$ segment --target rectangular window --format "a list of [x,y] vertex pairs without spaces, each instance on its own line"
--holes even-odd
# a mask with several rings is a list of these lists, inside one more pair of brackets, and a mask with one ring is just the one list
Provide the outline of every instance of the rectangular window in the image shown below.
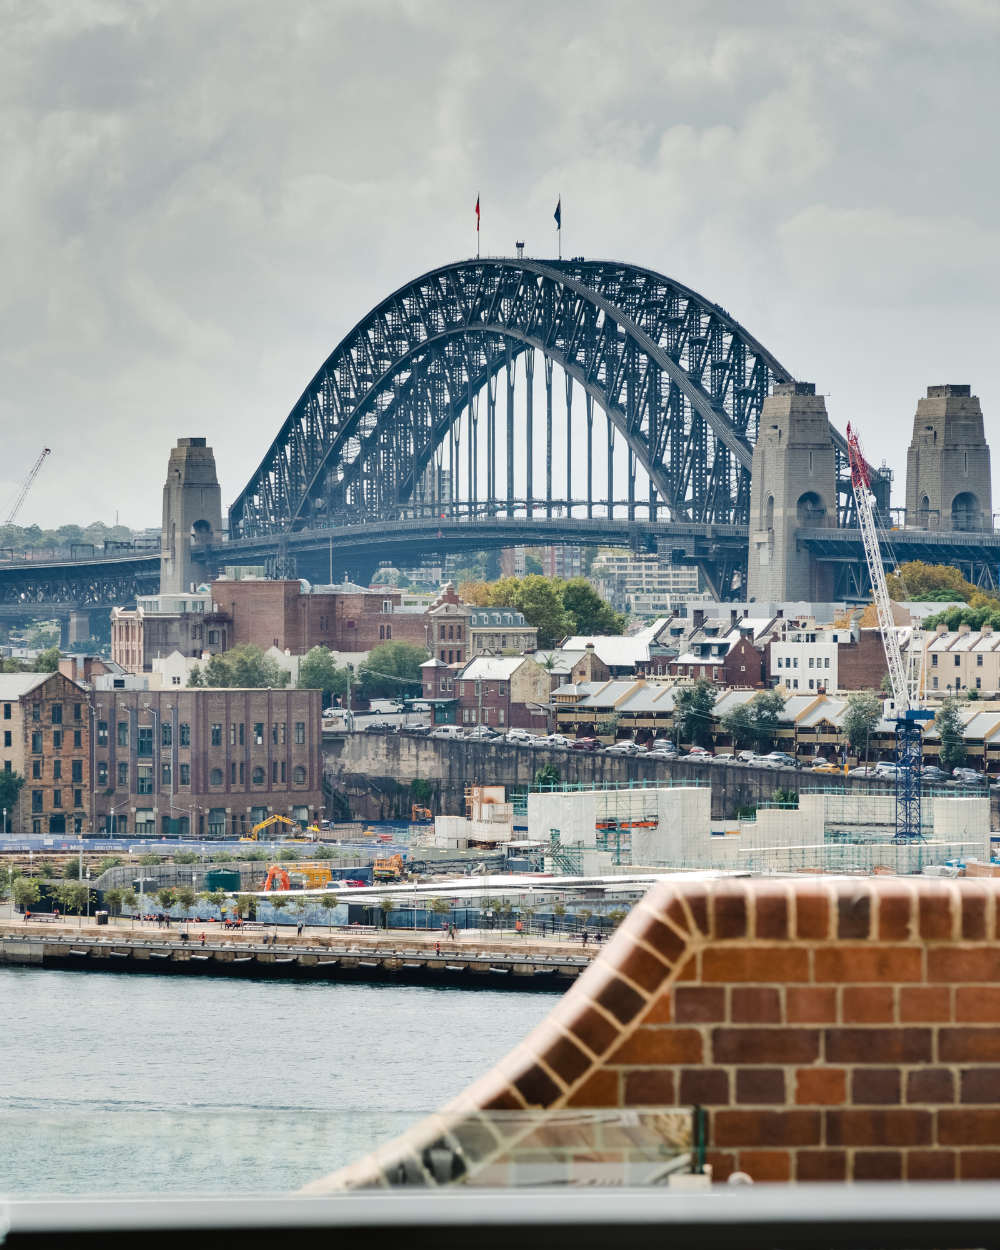
[[40,720],[40,704],[36,703],[32,705],[32,719],[36,721]]
[[281,783],[286,783],[286,762],[282,761],[280,765],[280,779]]
[[52,724],[63,724],[63,708],[62,704],[53,704],[51,707],[51,720]]
[[798,667],[798,657],[794,657],[793,660],[793,668],[797,669]]
[[164,721],[161,725],[161,745],[164,747],[170,747],[172,744],[172,723],[168,721]]
[[232,723],[230,729],[230,746],[236,746],[236,723]]
[[777,659],[777,668],[779,669],[783,668],[783,659],[780,655]]
[[272,744],[278,745],[278,723],[276,722],[272,724]]
[[934,676],[932,680],[933,689],[938,689],[938,677]]
[[255,745],[260,746],[264,744],[264,723],[255,723],[253,733]]
[[815,668],[814,667],[814,658],[810,656],[808,666],[811,669]]
[[240,746],[244,746],[244,723],[239,723],[238,728],[238,742]]
[[57,780],[61,779],[61,760],[56,759],[53,763],[53,779]]
[[938,664],[938,654],[932,654],[931,659],[931,666],[935,668]]
[[482,716],[482,722],[485,726],[489,724],[489,709],[483,709]]
[[78,750],[82,749],[82,730],[74,730],[74,741],[73,743],[74,749]]
[[[82,789],[77,788],[73,790],[74,800],[74,808],[80,808],[83,806],[82,799]],[[80,833],[80,828],[78,824],[75,831]]]
[[129,726],[127,721],[118,722],[117,729],[117,742],[119,747],[128,747],[128,730]]
[[231,762],[231,784],[236,785],[237,770],[237,766],[236,762]]
[[190,786],[190,764],[186,763],[180,763],[180,784],[183,786]]
[[53,807],[62,807],[62,793],[61,789],[55,789],[53,792]]
[[295,722],[295,744],[300,745],[305,744],[305,722]]
[[12,747],[12,731],[8,730],[4,732],[4,747]]
[[960,667],[961,663],[961,656],[957,654],[954,657],[954,667]]
[[794,678],[792,685],[793,685],[793,689],[798,689],[798,680]]
[[380,625],[379,630],[379,634],[380,640],[384,640],[385,636],[385,629],[384,625]]
[[808,687],[811,691],[814,687],[814,679],[809,679],[808,686]]
[[107,748],[108,744],[108,723],[105,721],[99,721],[97,727],[97,735],[98,739],[97,746]]
[[982,680],[979,676],[976,679],[976,688],[981,690],[982,686]]
[[462,697],[465,695],[465,683],[460,681],[459,686],[459,696]]
[[39,731],[34,731],[31,736],[31,747],[32,753],[39,754],[43,751],[43,734]]
[[80,721],[82,718],[82,705],[77,702],[74,706],[74,713],[73,717],[74,721]]
[[286,743],[286,723],[282,722],[280,725],[280,744],[283,745]]
[[239,784],[241,785],[245,784],[245,763],[240,761],[239,768]]
[[53,749],[59,751],[62,747],[62,730],[53,730]]
[[977,667],[983,667],[983,657],[981,654],[977,654],[976,659]]
[[138,730],[137,755],[141,757],[151,757],[153,753],[153,728],[140,726]]
[[829,669],[830,663],[829,657],[824,657],[824,669]]
[[505,714],[504,709],[500,709],[498,713],[498,725],[504,725],[505,721]]
[[182,747],[190,747],[190,725],[181,723],[179,726],[179,745]]
[[32,775],[33,779],[41,779],[42,775],[42,761],[38,759],[32,760]]
[[172,781],[171,767],[171,763],[163,763],[161,766],[161,783],[163,788],[169,789]]
[[499,687],[498,691],[499,695],[503,696],[506,690],[505,683],[501,681],[499,683]]
[[462,626],[459,624],[456,628],[456,640],[461,640],[462,636]]
[[470,712],[468,708],[463,709],[463,724],[470,724]]
[[152,766],[139,766],[137,769],[137,794],[151,794],[153,789]]
[[4,703],[4,713],[3,718],[6,720],[10,720],[12,717],[12,705],[9,703]]
[[118,785],[127,788],[128,786],[128,763],[123,761],[118,763]]
[[278,762],[273,760],[272,765],[272,783],[277,783],[278,779]]
[[97,763],[97,777],[99,786],[107,787],[108,781],[108,765],[106,761],[102,760]]
[[222,746],[222,728],[221,724],[212,724],[211,729],[211,746]]
[[43,792],[40,790],[32,791],[32,804],[31,811],[39,813],[43,811]]
[[73,760],[71,763],[71,780],[75,783],[82,783],[83,779],[83,764],[82,760]]

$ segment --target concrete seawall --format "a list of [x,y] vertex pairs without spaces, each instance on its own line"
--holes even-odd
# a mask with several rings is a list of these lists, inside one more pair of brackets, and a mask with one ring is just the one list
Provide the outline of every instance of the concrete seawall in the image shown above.
[[348,799],[353,814],[364,821],[409,816],[410,783],[418,778],[431,785],[430,809],[437,815],[465,815],[465,786],[473,783],[527,787],[546,762],[556,766],[563,782],[578,784],[698,780],[711,782],[711,819],[732,820],[737,808],[765,802],[779,788],[801,789],[803,784],[894,793],[893,784],[833,775],[812,776],[795,769],[765,769],[624,757],[574,750],[546,750],[513,744],[356,733],[326,746],[325,784]]

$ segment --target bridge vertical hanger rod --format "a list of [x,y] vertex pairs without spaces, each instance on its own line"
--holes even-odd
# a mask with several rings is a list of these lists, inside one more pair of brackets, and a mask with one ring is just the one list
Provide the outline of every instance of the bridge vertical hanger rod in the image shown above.
[[614,425],[610,416],[606,414],[607,430],[607,515],[609,519],[613,519],[614,475],[613,467],[614,445]]
[[553,420],[552,407],[552,371],[553,363],[551,357],[544,354],[544,364],[546,391],[546,499],[547,503],[546,514],[548,518],[552,518],[552,424]]
[[572,516],[572,414],[573,380],[570,372],[564,371],[566,398],[566,455],[567,459],[566,478],[567,518]]
[[507,501],[506,514],[510,518],[513,514],[514,486],[514,405],[515,361],[512,350],[512,340],[506,339],[506,372],[507,394],[506,425],[506,472],[507,486],[506,497]]
[[588,390],[585,394],[587,429],[587,518],[593,518],[593,397]]
[[[628,369],[627,373],[626,394],[627,420],[629,432],[636,428],[637,423],[635,410],[636,406],[634,373],[635,365],[634,351],[627,349]],[[635,521],[635,490],[636,460],[631,443],[629,443],[627,461],[628,479],[627,483],[628,495],[627,517],[630,522]]]
[[479,396],[477,392],[470,402],[470,408],[472,415],[472,434],[470,442],[470,515],[474,510],[478,500],[478,469],[479,465],[478,446],[478,406]]
[[534,454],[533,437],[533,393],[534,351],[533,347],[528,347],[524,354],[526,379],[526,426],[527,460],[526,495],[527,503],[526,511],[529,518],[533,516],[533,458]]
[[496,408],[497,374],[493,373],[488,379],[487,386],[488,412],[487,437],[487,466],[488,488],[488,501],[492,503],[496,498],[497,491],[496,468]]

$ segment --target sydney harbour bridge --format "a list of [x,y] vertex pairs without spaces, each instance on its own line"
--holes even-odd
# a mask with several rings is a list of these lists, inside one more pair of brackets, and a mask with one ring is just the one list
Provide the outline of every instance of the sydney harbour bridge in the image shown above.
[[[267,563],[277,574],[367,581],[379,565],[440,565],[446,555],[523,544],[574,543],[612,545],[658,553],[662,561],[696,564],[714,597],[739,600],[744,594],[750,527],[751,464],[763,405],[776,384],[795,381],[781,362],[722,307],[666,276],[633,264],[595,260],[543,261],[520,258],[474,258],[433,270],[391,294],[356,325],[323,363],[283,422],[254,475],[230,507],[228,542],[201,550],[207,573],[220,566]],[[124,604],[156,587],[155,556],[138,552],[112,561],[94,557],[42,566],[0,562],[0,615]],[[865,560],[854,518],[845,437],[831,425],[838,493],[836,527],[798,531],[795,539],[835,567],[835,597],[867,599]],[[895,557],[956,563],[977,582],[994,583],[1000,546],[993,534],[894,533]],[[889,512],[889,474],[874,470],[874,488],[881,510]]]

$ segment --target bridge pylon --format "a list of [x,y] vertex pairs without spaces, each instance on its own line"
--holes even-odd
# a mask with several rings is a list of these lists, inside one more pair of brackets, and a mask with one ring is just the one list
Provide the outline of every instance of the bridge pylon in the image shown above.
[[814,383],[791,382],[775,384],[773,394],[763,402],[752,465],[750,535],[747,594],[758,601],[829,601],[833,584],[829,565],[817,560],[796,539],[796,530],[837,527],[836,457],[823,395],[816,396]]
[[171,450],[163,496],[160,594],[188,592],[194,582],[203,581],[211,571],[204,562],[204,551],[201,562],[195,559],[201,550],[222,542],[221,491],[217,476],[214,452],[205,438],[178,438],[177,446]]

